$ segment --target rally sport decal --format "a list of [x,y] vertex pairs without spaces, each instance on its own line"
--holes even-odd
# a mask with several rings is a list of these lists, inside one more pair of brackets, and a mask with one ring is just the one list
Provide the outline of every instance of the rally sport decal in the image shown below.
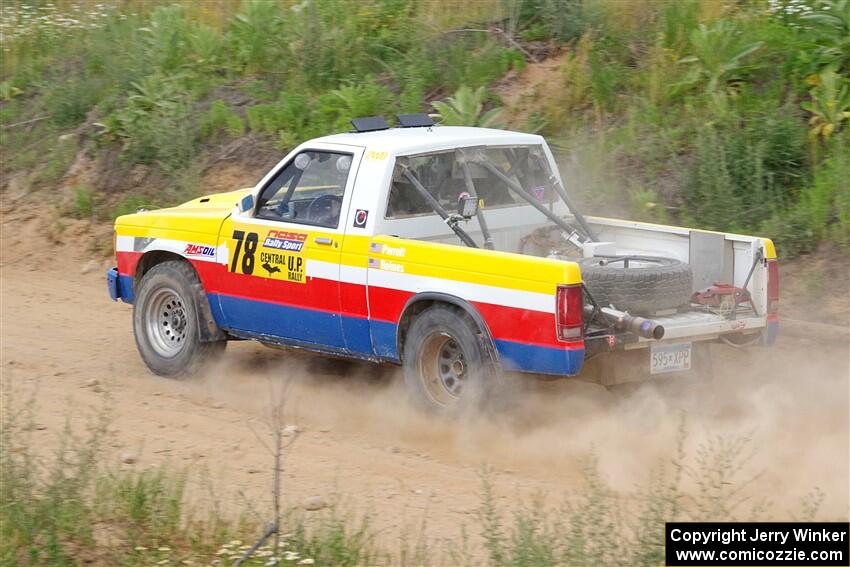
[[274,230],[269,230],[260,247],[259,233],[234,230],[232,236],[235,244],[228,248],[233,251],[228,263],[230,272],[298,283],[305,283],[305,259],[300,255],[308,234]]

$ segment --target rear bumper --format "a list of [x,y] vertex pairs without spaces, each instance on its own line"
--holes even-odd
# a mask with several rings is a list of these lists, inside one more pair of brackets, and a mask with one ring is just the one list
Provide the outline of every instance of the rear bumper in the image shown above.
[[779,332],[779,321],[778,316],[774,315],[769,315],[766,330],[764,334],[764,343],[766,346],[770,346],[774,344],[778,338]]
[[[665,330],[663,342],[696,342],[716,340],[724,336],[733,338],[737,336],[750,337],[762,336],[755,344],[770,346],[774,344],[778,335],[779,324],[777,316],[757,317],[748,317],[732,320],[714,314],[703,312],[687,312],[663,317],[652,318],[655,322],[661,324]],[[596,335],[586,339],[587,355],[608,352],[649,348],[654,344],[658,344],[655,340],[637,336],[631,333],[620,333],[608,335]],[[746,340],[749,345],[752,341]]]
[[584,362],[585,355],[584,342],[578,342],[571,346],[562,348],[525,344],[512,341],[498,340],[494,340],[499,356],[500,365],[506,370],[560,376],[574,376],[580,373]]
[[114,301],[120,300],[126,303],[133,304],[134,298],[133,279],[129,276],[119,274],[117,268],[112,268],[107,271],[106,276],[107,287],[110,298]]

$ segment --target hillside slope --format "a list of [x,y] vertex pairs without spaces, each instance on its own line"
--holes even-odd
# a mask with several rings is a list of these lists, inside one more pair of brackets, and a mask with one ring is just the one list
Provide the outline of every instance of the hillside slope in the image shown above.
[[712,0],[636,0],[627,4],[596,0],[528,0],[476,2],[447,12],[438,3],[333,1],[317,3],[256,0],[199,4],[159,1],[134,4],[5,4],[0,19],[4,53],[0,75],[0,192],[4,214],[38,219],[39,233],[54,243],[72,239],[96,256],[110,253],[112,217],[144,207],[172,205],[202,194],[251,185],[290,148],[309,137],[347,129],[350,117],[436,110],[444,123],[502,126],[545,134],[556,150],[564,178],[584,211],[694,227],[764,234],[774,239],[783,259],[818,251],[800,265],[823,265],[827,275],[795,278],[791,305],[815,303],[817,319],[846,320],[846,301],[815,301],[819,294],[846,297],[846,273],[832,268],[850,255],[850,86],[849,7],[847,0],[818,0],[810,4],[772,0],[767,6],[723,5]]

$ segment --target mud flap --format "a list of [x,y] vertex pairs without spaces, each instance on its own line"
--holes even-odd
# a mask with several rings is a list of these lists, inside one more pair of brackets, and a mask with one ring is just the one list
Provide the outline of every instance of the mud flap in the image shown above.
[[192,291],[195,296],[197,307],[198,305],[197,316],[198,327],[201,342],[212,342],[226,339],[226,335],[219,327],[213,316],[209,301],[204,289],[201,283],[196,283],[191,285]]

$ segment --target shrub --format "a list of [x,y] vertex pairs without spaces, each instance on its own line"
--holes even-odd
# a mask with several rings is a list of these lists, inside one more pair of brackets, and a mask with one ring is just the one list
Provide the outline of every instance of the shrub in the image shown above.
[[502,109],[498,107],[485,111],[484,104],[487,94],[485,87],[480,87],[474,91],[468,87],[464,86],[459,89],[444,102],[440,101],[431,103],[438,114],[440,123],[445,125],[462,126],[474,126],[496,128],[505,126],[500,122]]
[[92,188],[85,186],[77,186],[73,188],[74,200],[74,216],[80,219],[91,218],[94,216],[95,208],[95,201],[96,197]]
[[235,58],[239,65],[247,72],[254,72],[267,69],[273,64],[272,58],[279,52],[277,41],[286,35],[283,31],[283,22],[281,11],[276,3],[260,0],[245,0],[242,6],[242,10],[232,21],[228,34]]
[[[253,131],[276,135],[282,149],[287,149],[314,136],[325,134],[330,127],[330,122],[336,120],[344,108],[343,102],[330,95],[316,103],[304,95],[282,92],[276,102],[272,103],[254,105],[247,110],[248,127]],[[315,107],[323,106],[324,116]],[[347,124],[338,125],[338,129],[347,129]],[[354,111],[348,110],[348,115]]]
[[787,107],[772,110],[767,104],[751,114],[697,127],[693,159],[684,187],[684,195],[687,206],[686,217],[698,226],[719,230],[745,231],[762,222],[787,205],[804,181],[806,160],[803,133],[796,125],[796,118]]
[[156,7],[151,14],[149,24],[141,29],[146,47],[146,54],[154,68],[166,73],[175,71],[187,64],[191,50],[191,30],[192,23],[187,19],[185,6],[178,4]]
[[559,41],[566,42],[580,37],[584,31],[586,23],[583,17],[581,0],[526,0],[520,3],[519,20],[521,25],[526,28],[521,34],[522,39],[526,41],[535,41],[553,38]]
[[114,112],[107,120],[110,133],[122,142],[124,156],[132,162],[145,163],[158,162],[167,171],[172,173],[188,163],[196,151],[196,127],[193,121],[190,101],[180,84],[184,77],[180,75],[167,76],[154,74],[132,84],[133,91],[128,98],[124,107]]
[[723,93],[733,79],[741,79],[745,70],[744,59],[762,47],[762,42],[749,42],[733,22],[722,20],[711,25],[701,24],[690,34],[690,55],[681,59],[679,63],[690,67],[690,71],[682,83],[688,85],[703,84],[707,93]]
[[830,138],[834,132],[841,129],[843,123],[850,120],[850,81],[836,73],[834,69],[828,67],[816,77],[817,85],[810,91],[811,101],[802,102],[802,107],[813,115],[809,121],[810,127],[809,136],[816,140],[820,138],[826,140]]
[[347,84],[320,97],[318,111],[323,117],[323,121],[328,124],[332,130],[341,131],[349,129],[351,119],[367,116],[389,114],[393,113],[392,95],[387,88],[371,79],[367,79],[362,82]]
[[787,208],[779,211],[771,218],[766,220],[761,227],[763,233],[772,237],[776,240],[778,251],[783,257],[789,258],[815,249],[819,241],[830,240],[846,248],[850,247],[850,180],[847,175],[850,164],[847,148],[850,141],[845,137],[833,140],[830,145],[831,155],[816,166],[810,184],[801,191],[799,197]]
[[217,100],[212,103],[209,110],[200,118],[199,133],[202,139],[214,138],[224,133],[234,138],[244,133],[244,123],[241,117],[232,110],[222,100]]
[[850,0],[815,0],[814,9],[800,16],[800,21],[813,32],[814,40],[816,46],[815,53],[820,65],[825,66],[834,66],[836,71],[848,70],[850,66]]

